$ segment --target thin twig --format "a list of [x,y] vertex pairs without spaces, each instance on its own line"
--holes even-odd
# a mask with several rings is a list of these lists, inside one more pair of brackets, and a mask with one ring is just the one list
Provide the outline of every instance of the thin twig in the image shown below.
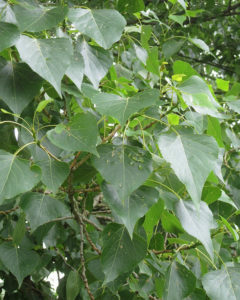
[[78,189],[74,190],[74,192],[79,193],[84,193],[88,192],[99,191],[100,189],[100,187],[98,186],[94,186],[96,187],[82,189]]
[[81,153],[81,151],[79,151],[75,156],[75,157],[71,165],[70,164],[70,169],[73,169],[77,162],[77,160]]
[[90,153],[87,155],[81,160],[76,164],[75,165],[72,169],[74,171],[87,161],[91,156],[91,153]]
[[0,215],[5,215],[10,214],[10,213],[15,211],[19,209],[19,206],[17,206],[13,208],[8,210],[2,211],[0,211]]
[[100,256],[101,254],[101,252],[96,246],[91,239],[87,231],[85,224],[83,224],[84,233],[85,235],[87,240],[91,246],[93,250],[99,254]]
[[82,216],[82,217],[84,221],[85,222],[86,222],[95,227],[96,229],[97,230],[101,232],[102,230],[99,226],[92,221],[87,218],[84,216]]
[[121,127],[121,125],[117,125],[113,131],[106,137],[102,139],[102,143],[104,143],[110,140]]
[[101,219],[108,221],[112,221],[113,223],[113,218],[109,217],[110,216],[96,215],[96,218]]
[[95,210],[97,211],[92,211],[91,213],[92,215],[101,214],[111,214],[111,210],[107,210],[99,211]]
[[60,254],[60,256],[63,260],[66,265],[70,268],[75,271],[76,269],[67,262],[65,258],[59,250],[59,249],[55,247],[55,249],[58,254],[59,256]]

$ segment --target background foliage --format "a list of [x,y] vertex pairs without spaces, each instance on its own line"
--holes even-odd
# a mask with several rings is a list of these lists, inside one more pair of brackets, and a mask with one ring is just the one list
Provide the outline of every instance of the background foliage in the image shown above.
[[[240,195],[239,132],[240,95],[239,42],[240,5],[238,1],[127,0],[64,1],[0,0],[0,240],[1,298],[6,299],[162,299],[167,300],[240,299],[239,230]],[[57,291],[53,289],[47,277],[54,273],[58,277]]]

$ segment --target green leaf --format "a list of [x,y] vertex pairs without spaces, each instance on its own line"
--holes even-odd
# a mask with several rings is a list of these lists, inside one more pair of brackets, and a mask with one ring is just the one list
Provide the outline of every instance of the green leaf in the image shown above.
[[40,166],[40,167],[42,171],[42,177],[41,181],[46,185],[47,189],[53,192],[53,193],[57,193],[58,189],[63,183],[67,177],[69,173],[69,166],[66,162],[57,161],[47,156],[46,160],[43,160],[36,163]]
[[38,74],[50,83],[51,83],[61,98],[61,80],[71,62],[71,57],[73,53],[72,46],[68,38],[56,38],[42,39],[30,38],[26,36],[21,36],[16,45],[21,58],[25,62],[32,68],[32,70]]
[[177,114],[171,113],[167,115],[168,123],[171,125],[178,125],[179,123],[179,116]]
[[91,100],[96,106],[96,110],[102,114],[107,116],[111,116],[119,120],[120,124],[123,126],[131,115],[146,107],[151,106],[155,104],[159,97],[159,91],[155,89],[150,89],[139,93],[131,97],[127,98],[122,97],[118,95],[106,93],[96,94]]
[[80,32],[88,36],[97,42],[99,45],[105,49],[109,49],[113,44],[119,40],[126,24],[125,20],[121,14],[115,10],[109,9],[103,9],[93,10],[87,9],[78,8],[74,9],[70,9],[68,15],[69,19]]
[[208,123],[207,134],[214,137],[216,140],[219,146],[220,147],[224,148],[224,144],[223,144],[221,128],[220,123],[218,119],[210,116],[208,116]]
[[170,19],[176,22],[182,26],[183,26],[184,21],[186,20],[186,16],[184,15],[171,15],[173,14],[169,15],[169,19]]
[[84,73],[89,79],[92,83],[95,88],[98,88],[99,83],[103,77],[107,74],[108,70],[112,64],[113,62],[112,56],[111,56],[109,52],[105,50],[98,47],[93,47],[89,46],[87,42],[83,41],[79,46],[79,50],[84,60],[84,68],[82,69]]
[[36,112],[40,112],[39,113],[43,111],[48,104],[53,102],[55,100],[51,99],[47,99],[49,100],[44,100],[39,103],[36,109]]
[[149,49],[149,47],[148,42],[150,38],[152,33],[152,29],[151,25],[142,25],[141,28],[141,44],[143,48],[148,49]]
[[148,50],[148,57],[146,61],[146,66],[147,70],[159,76],[159,61],[158,57],[159,55],[158,51],[158,47],[154,46]]
[[42,83],[42,79],[35,73],[24,63],[15,63],[10,61],[8,62],[0,58],[0,97],[8,106],[15,114],[20,114],[23,110],[33,99],[39,91]]
[[[72,58],[71,63],[68,68],[66,72],[66,74],[73,82],[78,88],[80,91],[81,89],[82,82],[83,78],[84,66],[84,61],[82,55],[79,53],[75,52]],[[86,60],[86,57],[85,58]]]
[[221,216],[221,220],[223,223],[227,228],[232,235],[234,239],[235,243],[236,242],[239,240],[239,236],[237,232],[230,224],[226,219]]
[[73,270],[69,273],[67,280],[66,289],[67,300],[75,300],[80,291],[81,282],[81,278],[78,272],[79,271]]
[[0,199],[7,199],[12,198],[18,194],[26,192],[30,190],[39,182],[40,178],[39,170],[30,169],[30,164],[28,160],[22,159],[10,153],[0,150],[0,163],[1,167],[0,178]]
[[158,142],[159,147],[164,159],[170,163],[172,168],[180,181],[186,185],[187,190],[196,206],[200,203],[203,186],[210,172],[215,169],[218,157],[219,148],[215,140],[211,137],[204,135],[194,135],[189,131],[181,130],[177,136],[174,132],[160,135]]
[[143,225],[147,235],[147,239],[148,245],[150,241],[152,236],[154,227],[156,226],[160,219],[164,208],[164,201],[161,199],[159,199],[158,202],[151,207],[146,214],[145,217]]
[[135,13],[141,11],[143,11],[145,8],[144,1],[142,0],[133,0],[129,2],[128,0],[119,0],[117,5],[117,9],[121,12],[124,13],[126,12],[131,13]]
[[24,194],[21,198],[20,205],[26,215],[26,217],[30,224],[32,231],[33,231],[38,227],[44,224],[52,221],[58,218],[64,217],[71,216],[71,214],[69,210],[65,204],[59,200],[51,197],[44,194],[36,193],[32,193],[31,192]]
[[179,200],[176,206],[176,213],[182,225],[186,232],[199,240],[204,246],[212,259],[213,259],[213,247],[211,239],[210,230],[216,228],[216,225],[214,221],[212,213],[208,206],[205,202],[201,201],[198,210],[191,201],[187,201]]
[[22,1],[17,3],[13,6],[13,10],[17,20],[19,29],[23,32],[23,31],[34,32],[38,32],[44,30],[50,29],[54,27],[64,19],[68,12],[68,8],[61,6],[50,9],[46,7],[42,7],[28,3],[27,1]]
[[0,42],[1,40],[0,48],[0,52],[6,48],[13,46],[17,41],[19,37],[20,34],[18,29],[16,25],[10,23],[0,22]]
[[159,250],[158,251],[165,249],[164,248],[164,239],[162,234],[160,233],[155,233],[157,234],[153,235],[150,241],[149,245],[149,249]]
[[101,257],[102,267],[103,265],[103,271],[105,275],[105,283],[111,282],[120,275],[127,272],[132,271],[135,266],[145,257],[147,249],[146,242],[143,237],[135,233],[133,234],[133,238],[131,239],[125,227],[122,225],[111,223],[104,228],[103,235],[103,249]]
[[93,166],[100,172],[104,179],[115,187],[122,203],[124,203],[129,195],[141,185],[142,185],[152,172],[152,163],[150,154],[142,149],[138,147],[129,146],[123,145],[119,146],[109,145],[100,145],[97,149],[100,156],[99,158],[95,157],[92,160]]
[[83,151],[90,152],[97,155],[96,147],[98,134],[97,123],[96,119],[91,113],[87,112],[88,113],[83,113],[75,115],[67,124],[60,124],[56,126],[56,128],[51,130],[46,133],[50,141],[56,146],[62,149],[69,151]]
[[208,53],[210,51],[208,46],[203,40],[196,38],[189,38],[189,41],[199,48]]
[[152,188],[143,186],[138,189],[134,192],[128,197],[125,199],[124,203],[120,200],[119,196],[114,187],[108,184],[104,183],[101,189],[104,195],[104,199],[107,203],[116,217],[115,220],[120,221],[120,223],[124,224],[128,231],[131,237],[133,233],[135,224],[136,224],[137,220],[144,216],[152,205],[156,203],[158,199],[158,194],[157,190]]
[[166,210],[164,210],[161,217],[161,222],[163,227],[166,232],[169,232],[177,234],[179,233],[183,233],[184,231],[181,225],[181,224],[176,216],[170,213]]
[[226,92],[229,90],[229,81],[224,80],[219,78],[218,79],[217,77],[216,82],[218,89],[220,89]]
[[220,300],[225,299],[232,300],[236,300],[240,299],[240,293],[239,278],[240,268],[238,265],[235,267],[229,267],[225,265],[223,265],[221,269],[221,270],[212,271],[204,275],[203,279],[202,280],[203,286],[207,294],[210,298],[212,300]]
[[165,42],[162,46],[163,53],[166,59],[168,59],[179,51],[182,47],[185,42],[185,40],[183,39],[169,39],[169,40]]
[[15,247],[12,243],[6,242],[5,242],[0,245],[0,258],[5,267],[16,277],[18,282],[19,286],[20,287],[24,278],[34,272],[40,260],[39,257],[36,252],[33,251],[22,247]]
[[195,288],[196,283],[196,279],[191,271],[189,271],[186,267],[179,263],[175,261],[173,261],[169,267],[167,271],[164,288],[163,300],[178,300],[183,299],[189,295]]
[[182,74],[187,75],[183,77],[183,81],[187,80],[190,77],[194,75],[195,75],[199,76],[198,72],[193,69],[189,63],[180,60],[176,60],[173,64],[173,68],[174,74]]
[[200,289],[196,289],[186,298],[183,299],[186,300],[206,300],[206,295],[204,291],[205,290]]
[[25,234],[26,229],[25,214],[23,213],[21,213],[19,217],[13,232],[13,242],[15,246],[19,245],[23,238]]
[[240,114],[240,100],[234,100],[236,101],[227,102],[228,107],[235,112],[239,114]]

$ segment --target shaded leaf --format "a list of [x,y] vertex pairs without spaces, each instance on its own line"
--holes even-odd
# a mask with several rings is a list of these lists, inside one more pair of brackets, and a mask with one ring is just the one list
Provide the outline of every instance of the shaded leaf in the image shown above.
[[1,167],[0,178],[0,199],[7,199],[12,198],[18,194],[26,192],[30,190],[39,182],[40,178],[40,174],[39,169],[30,169],[30,165],[29,161],[20,158],[10,153],[0,150],[0,163]]
[[16,25],[9,23],[4,22],[0,22],[0,42],[1,40],[0,47],[0,52],[6,48],[13,46],[15,44],[19,37],[19,31]]
[[67,300],[75,300],[76,296],[79,294],[80,290],[81,282],[81,278],[78,272],[74,270],[75,271],[70,271],[70,272],[67,279],[66,290]]
[[69,19],[80,32],[88,36],[93,39],[101,46],[105,49],[110,48],[114,43],[120,39],[121,35],[126,24],[125,20],[120,13],[115,10],[109,9],[103,9],[93,10],[80,8],[70,9],[70,10],[68,15]]
[[104,228],[103,235],[103,249],[101,257],[102,267],[103,265],[103,271],[105,275],[105,283],[112,281],[119,276],[119,275],[133,270],[134,267],[145,257],[147,249],[146,242],[143,237],[135,233],[133,235],[132,241],[125,227],[122,225],[111,223]]
[[30,192],[25,194],[21,198],[20,205],[26,215],[26,217],[30,224],[32,231],[34,231],[38,227],[42,225],[58,218],[64,217],[71,216],[71,214],[69,210],[65,204],[59,200],[51,197],[44,194],[36,193],[32,193]]
[[88,113],[83,113],[75,115],[70,121],[70,122],[66,124],[59,124],[53,129],[47,132],[47,135],[50,141],[56,146],[62,149],[69,151],[83,151],[90,152],[97,155],[96,147],[97,141],[98,131],[97,126],[97,122],[95,118],[91,113],[87,112]]
[[35,252],[31,250],[20,247],[15,247],[12,243],[6,242],[5,242],[0,245],[0,258],[2,262],[5,266],[17,279],[19,286],[21,286],[23,279],[34,272],[37,266],[40,261],[39,257],[36,252]]
[[150,207],[157,202],[158,198],[158,194],[157,190],[152,188],[143,186],[138,189],[125,199],[124,203],[120,200],[119,196],[114,187],[108,184],[104,183],[101,188],[103,192],[104,198],[107,203],[116,217],[116,220],[120,219],[120,223],[123,223],[126,227],[131,237],[132,236],[135,224],[136,224],[137,220],[144,216]]
[[166,58],[167,59],[174,55],[175,54],[181,49],[185,42],[185,40],[183,39],[169,39],[169,40],[165,42],[162,46],[163,53]]
[[32,69],[34,71],[50,83],[51,83],[61,98],[61,80],[71,62],[71,58],[73,53],[72,46],[68,38],[59,38],[39,39],[31,38],[22,35],[18,41],[16,45],[17,48],[22,60],[28,64]]
[[3,100],[13,112],[20,115],[23,110],[31,101],[36,95],[40,89],[42,83],[42,79],[35,73],[24,63],[16,63],[9,61],[8,62],[0,58],[0,96]]
[[152,170],[152,165],[151,158],[150,154],[142,149],[137,147],[121,145],[122,146],[106,145],[102,145],[97,148],[100,157],[98,158],[94,157],[92,160],[93,165],[101,174],[106,181],[114,185],[122,203],[126,200],[129,195],[141,185],[142,185],[149,176]]
[[118,119],[121,125],[124,125],[127,120],[133,113],[137,112],[143,108],[150,106],[155,104],[159,97],[159,92],[155,89],[149,89],[128,98],[126,98],[113,94],[103,93],[95,95],[91,100],[96,106],[96,110],[100,112],[101,114],[114,117]]

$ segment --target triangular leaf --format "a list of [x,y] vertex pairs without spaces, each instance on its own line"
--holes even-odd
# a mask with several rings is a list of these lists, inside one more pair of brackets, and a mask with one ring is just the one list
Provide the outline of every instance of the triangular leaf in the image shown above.
[[152,171],[152,163],[150,154],[140,148],[136,147],[123,145],[119,146],[109,145],[102,145],[97,148],[100,156],[99,158],[94,157],[92,160],[94,167],[100,172],[104,179],[113,185],[116,189],[120,198],[120,201],[124,202],[128,196],[142,184],[148,178]]
[[126,24],[126,21],[118,11],[110,9],[103,9],[93,10],[87,9],[77,8],[75,9],[70,9],[68,16],[70,20],[79,31],[84,34],[95,40],[99,45],[106,49],[111,48],[112,44],[119,40]]
[[104,275],[105,273],[105,283],[113,281],[117,277],[122,274],[130,271],[144,258],[146,254],[147,248],[146,242],[143,237],[135,233],[133,235],[132,241],[126,229],[123,225],[112,223],[105,227],[103,234],[103,249],[101,259]]
[[105,183],[102,185],[102,189],[105,201],[106,201],[117,219],[116,220],[120,219],[120,223],[124,224],[129,232],[130,236],[132,236],[135,224],[139,218],[143,217],[150,207],[157,202],[159,194],[156,189],[149,187],[143,186],[138,189],[134,192],[128,197],[126,199],[123,203],[119,198],[119,196],[114,187]]
[[61,124],[54,129],[47,132],[47,135],[50,141],[56,146],[62,149],[69,151],[83,151],[90,152],[97,155],[96,147],[98,134],[97,123],[96,118],[90,113],[82,113],[74,116],[70,121],[70,122],[65,125]]
[[23,279],[34,272],[37,266],[40,261],[39,257],[36,252],[35,252],[31,250],[20,247],[15,247],[12,243],[6,242],[5,242],[0,245],[0,258],[2,262],[5,266],[17,279],[19,286],[21,286]]
[[10,23],[0,22],[0,42],[1,40],[0,47],[0,52],[6,48],[13,46],[15,44],[19,37],[19,31],[16,25]]
[[26,36],[21,36],[16,45],[22,60],[28,64],[32,69],[34,71],[50,83],[51,83],[61,98],[61,80],[71,62],[71,58],[73,53],[72,46],[68,38],[58,38],[40,39],[30,38]]
[[30,102],[40,89],[42,83],[42,79],[35,73],[24,63],[14,63],[10,61],[8,62],[2,59],[0,61],[0,96],[3,100],[13,112],[20,115],[23,110]]
[[154,105],[159,97],[159,91],[155,89],[149,89],[128,98],[122,97],[115,94],[110,94],[104,93],[98,94],[92,98],[92,102],[96,105],[96,110],[105,115],[114,117],[118,119],[121,125],[124,125],[127,120],[131,114],[137,112],[143,108]]
[[58,218],[64,217],[71,216],[70,211],[64,203],[56,199],[51,197],[44,194],[36,193],[31,193],[31,192],[23,195],[20,202],[20,205],[26,215],[26,219],[29,221],[32,231],[33,231],[38,227],[42,225]]
[[[72,58],[71,63],[68,68],[66,72],[66,74],[73,82],[78,88],[80,91],[81,87],[83,78],[84,66],[84,62],[83,58],[80,53],[75,52]],[[95,70],[96,72],[96,69]]]
[[210,172],[215,169],[218,157],[219,148],[215,140],[211,137],[204,135],[197,135],[190,133],[192,132],[182,130],[178,135],[171,133],[162,134],[159,138],[158,145],[165,160],[169,162],[175,173],[178,177],[185,185],[195,205],[198,205],[201,199],[202,188]]
[[211,211],[208,206],[205,202],[201,201],[199,209],[198,211],[192,202],[179,200],[176,206],[176,213],[182,225],[186,232],[201,241],[204,246],[213,260],[213,247],[211,239],[210,230],[215,228],[217,226],[214,222],[213,216]]
[[30,169],[30,165],[29,161],[19,158],[12,154],[4,151],[0,149],[0,163],[1,167],[0,178],[0,199],[8,199],[13,197],[21,193],[27,192],[33,188],[38,182],[40,179],[39,167],[37,170]]

